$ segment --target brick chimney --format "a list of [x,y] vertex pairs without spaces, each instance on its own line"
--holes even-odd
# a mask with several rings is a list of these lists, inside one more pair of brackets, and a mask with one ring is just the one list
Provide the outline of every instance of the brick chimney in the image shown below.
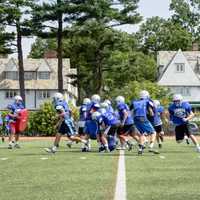
[[53,58],[57,58],[57,52],[53,50],[48,50],[50,51],[46,51],[44,54],[44,58],[48,58],[49,59]]
[[199,51],[199,46],[197,42],[194,42],[192,45],[192,51]]

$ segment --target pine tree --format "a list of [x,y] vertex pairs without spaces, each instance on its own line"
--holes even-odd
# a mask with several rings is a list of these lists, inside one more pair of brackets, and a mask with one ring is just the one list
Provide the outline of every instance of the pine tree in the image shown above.
[[30,21],[28,20],[30,13],[30,6],[33,1],[31,0],[2,0],[0,5],[1,15],[1,23],[5,25],[6,26],[10,26],[15,28],[15,37],[17,50],[18,56],[19,76],[19,78],[20,94],[24,101],[25,103],[25,93],[24,74],[23,53],[22,46],[22,38],[23,36],[27,36],[31,34],[31,28]]

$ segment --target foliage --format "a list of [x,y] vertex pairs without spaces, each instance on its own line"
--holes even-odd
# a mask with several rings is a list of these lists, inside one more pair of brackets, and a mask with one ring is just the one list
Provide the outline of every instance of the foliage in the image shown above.
[[[45,102],[40,108],[38,111],[34,111],[30,112],[29,119],[28,129],[25,134],[29,134],[34,135],[36,134],[46,136],[51,136],[55,134],[57,130],[56,131],[55,126],[58,120],[54,107],[53,107],[51,102]],[[69,106],[72,112],[72,117],[73,115],[74,120],[78,120],[78,115],[79,113],[77,107],[73,106],[73,104],[69,102]]]
[[2,0],[0,6],[0,10],[2,14],[0,16],[0,24],[2,24],[5,26],[10,26],[15,28],[15,39],[13,36],[13,40],[16,39],[14,46],[17,48],[18,57],[19,75],[19,79],[20,95],[23,99],[25,104],[25,93],[24,72],[23,56],[22,43],[22,37],[25,36],[30,36],[32,32],[31,31],[31,24],[29,19],[30,17],[30,6],[32,2],[32,0]]
[[179,24],[175,23],[170,19],[166,20],[162,18],[158,17],[153,17],[148,19],[147,20],[147,21],[142,24],[139,31],[138,31],[136,35],[139,41],[139,43],[143,52],[148,53],[154,53],[155,57],[158,51],[165,50],[169,50],[169,51],[173,50],[177,51],[178,49],[187,50],[191,48],[192,44],[192,34],[189,32]]
[[127,102],[128,103],[129,103],[134,99],[140,98],[139,97],[139,92],[142,90],[147,90],[151,94],[151,98],[160,100],[162,105],[166,106],[169,104],[171,96],[169,90],[152,82],[148,81],[144,81],[140,82],[136,81],[132,81],[122,88],[114,90],[110,93],[109,93],[105,96],[108,97],[111,95],[112,98],[114,98],[119,95],[120,95],[124,96]]
[[200,1],[198,0],[172,0],[170,6],[170,10],[173,11],[172,18],[172,20],[174,24],[178,24],[180,25],[191,33],[193,37],[193,41],[200,38],[199,37],[200,25],[199,27],[200,19],[200,12],[199,14],[200,8]]
[[54,108],[50,102],[45,102],[40,108],[38,111],[31,112],[30,115],[29,121],[28,132],[37,133],[42,135],[49,136],[55,134],[56,132],[55,127],[54,129],[57,120],[56,115]]

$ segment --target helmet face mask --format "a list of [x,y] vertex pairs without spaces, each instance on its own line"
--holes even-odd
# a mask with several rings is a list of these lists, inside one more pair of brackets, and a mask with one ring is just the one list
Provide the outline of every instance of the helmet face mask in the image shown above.
[[56,109],[57,113],[62,113],[64,110],[63,106],[59,106],[61,105],[57,106],[56,105]]
[[180,106],[183,99],[182,95],[180,94],[175,94],[173,97],[173,101],[176,106]]

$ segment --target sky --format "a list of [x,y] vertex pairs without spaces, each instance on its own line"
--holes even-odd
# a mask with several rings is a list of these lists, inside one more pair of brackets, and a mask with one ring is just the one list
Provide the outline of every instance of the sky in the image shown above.
[[[142,15],[144,20],[153,16],[157,16],[165,18],[167,18],[170,16],[169,5],[171,0],[140,0],[139,5],[138,12]],[[30,52],[31,46],[35,39],[35,37],[33,38],[23,38],[23,45],[22,43],[23,48],[24,58],[26,58]],[[139,24],[137,25],[127,25],[119,27],[120,30],[126,31],[130,33],[135,32],[139,29]],[[17,57],[17,55],[15,54],[10,55],[13,57]]]

